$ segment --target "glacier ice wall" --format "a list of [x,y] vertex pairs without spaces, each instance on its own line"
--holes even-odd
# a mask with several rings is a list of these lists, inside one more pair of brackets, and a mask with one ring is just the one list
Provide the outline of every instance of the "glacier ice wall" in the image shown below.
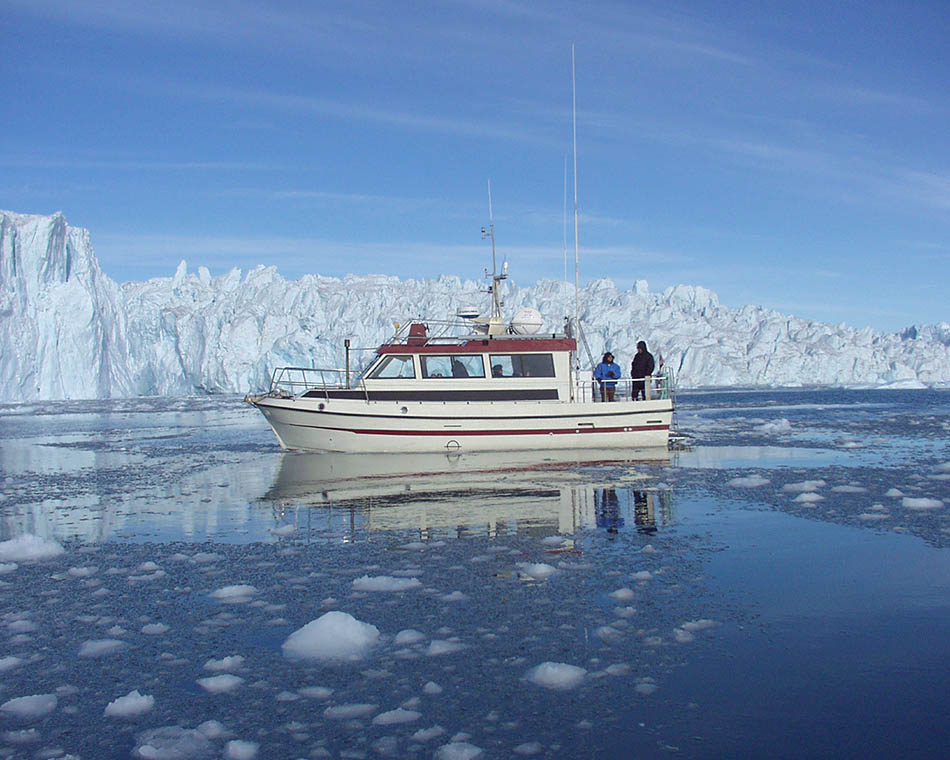
[[[283,279],[273,267],[258,267],[244,274],[236,269],[215,278],[203,267],[190,274],[182,261],[173,277],[118,285],[100,270],[87,230],[70,227],[62,215],[41,216],[0,211],[0,402],[248,391],[266,388],[275,365],[342,367],[344,338],[350,338],[354,347],[371,349],[393,333],[393,323],[417,316],[448,320],[460,306],[488,306],[483,284],[448,276],[422,282],[383,276],[332,278],[308,275],[294,282]],[[716,295],[703,287],[680,285],[653,294],[643,280],[631,291],[619,291],[609,279],[591,282],[582,292],[581,320],[594,358],[609,348],[627,369],[637,340],[643,339],[675,371],[681,387],[826,385],[920,387],[950,384],[950,323],[915,327],[891,335],[804,320],[752,305],[733,310],[720,304]],[[566,315],[573,314],[573,286],[561,281],[542,281],[529,289],[507,282],[504,307],[510,315],[523,306],[538,309],[546,319],[545,331],[559,330]],[[355,354],[356,365],[372,356],[369,351]]]

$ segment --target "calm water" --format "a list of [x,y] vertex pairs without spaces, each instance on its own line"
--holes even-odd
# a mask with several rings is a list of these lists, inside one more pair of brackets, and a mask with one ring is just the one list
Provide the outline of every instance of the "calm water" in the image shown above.
[[[39,559],[16,555],[23,542],[0,544],[0,757],[163,758],[427,757],[482,758],[775,757],[937,757],[949,746],[946,693],[950,677],[950,393],[917,391],[752,391],[681,394],[676,423],[687,442],[673,452],[586,452],[500,456],[358,457],[281,454],[261,415],[234,397],[0,406],[0,542],[31,535],[57,542],[64,553]],[[290,634],[330,611],[344,612],[380,632],[358,661],[290,661],[281,646]],[[532,675],[541,663],[571,665],[578,677],[541,685]],[[148,709],[106,710],[107,704],[134,691],[151,698]]]

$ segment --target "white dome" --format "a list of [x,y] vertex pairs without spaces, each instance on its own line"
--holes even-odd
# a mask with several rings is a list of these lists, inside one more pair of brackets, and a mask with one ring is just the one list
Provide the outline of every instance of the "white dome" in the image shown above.
[[543,324],[543,319],[541,315],[537,310],[530,308],[521,308],[514,316],[510,324],[511,330],[514,334],[521,335],[529,335],[536,334],[541,328]]

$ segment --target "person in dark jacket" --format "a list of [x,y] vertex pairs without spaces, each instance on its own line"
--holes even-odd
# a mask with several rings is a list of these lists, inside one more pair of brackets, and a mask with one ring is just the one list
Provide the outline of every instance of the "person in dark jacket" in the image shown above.
[[654,371],[655,365],[654,358],[648,350],[645,342],[641,340],[637,344],[637,351],[632,362],[631,369],[631,377],[635,380],[632,385],[632,396],[633,400],[637,400],[641,396],[646,400],[645,382],[642,378],[650,377]]
[[617,379],[621,377],[621,368],[614,361],[612,353],[608,352],[604,354],[602,362],[598,365],[594,372],[594,378],[599,382],[601,399],[607,401],[613,401],[615,393]]

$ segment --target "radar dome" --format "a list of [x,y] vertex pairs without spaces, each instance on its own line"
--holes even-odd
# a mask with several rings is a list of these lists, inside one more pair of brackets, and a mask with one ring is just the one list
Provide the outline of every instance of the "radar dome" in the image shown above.
[[519,335],[530,335],[538,333],[543,324],[543,319],[541,315],[537,310],[530,308],[521,308],[514,316],[510,325],[512,333]]

